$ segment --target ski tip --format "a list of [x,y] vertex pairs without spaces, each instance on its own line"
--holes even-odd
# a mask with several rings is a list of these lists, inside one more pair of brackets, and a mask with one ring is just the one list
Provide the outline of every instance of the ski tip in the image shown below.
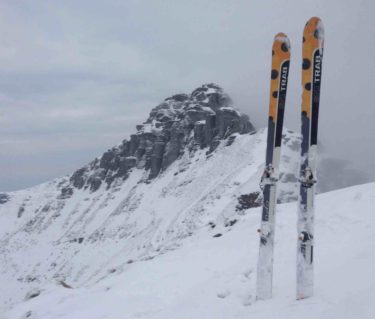
[[318,40],[322,41],[324,38],[324,27],[322,21],[319,17],[311,17],[307,22],[304,29],[304,39],[310,38],[313,37]]
[[288,36],[284,33],[280,32],[276,34],[274,38],[274,41],[285,42],[289,42]]
[[321,19],[318,17],[312,17],[306,22],[306,26],[310,25],[314,25],[315,26],[319,23],[321,23]]
[[287,35],[281,32],[277,34],[276,34],[274,38],[274,43],[279,42],[283,43],[282,44],[282,50],[285,52],[290,51],[290,47],[291,47],[289,39]]

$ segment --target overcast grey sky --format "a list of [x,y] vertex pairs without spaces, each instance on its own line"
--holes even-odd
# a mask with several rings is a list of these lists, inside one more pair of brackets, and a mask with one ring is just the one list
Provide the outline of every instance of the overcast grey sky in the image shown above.
[[265,126],[267,113],[272,36],[281,31],[289,35],[292,45],[292,58],[285,119],[285,126],[299,132],[301,43],[304,24],[313,15],[321,16],[324,24],[326,36],[319,136],[327,152],[335,156],[352,161],[354,166],[368,170],[375,181],[375,163],[374,159],[375,131],[374,79],[375,73],[375,0],[343,0],[247,0],[131,1],[63,0],[27,1],[1,0],[0,5],[0,191],[19,189],[68,173],[86,163],[134,132],[135,125],[145,120],[150,109],[170,95],[180,92],[188,93],[205,82],[214,82],[222,86],[233,98],[236,106],[249,115],[257,128]]

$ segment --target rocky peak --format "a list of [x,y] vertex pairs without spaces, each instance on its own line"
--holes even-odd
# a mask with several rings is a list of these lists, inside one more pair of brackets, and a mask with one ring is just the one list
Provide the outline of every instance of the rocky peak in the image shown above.
[[131,135],[129,140],[125,140],[118,146],[112,148],[86,166],[74,172],[70,179],[70,185],[64,188],[61,196],[70,196],[74,188],[90,188],[91,191],[95,191],[104,183],[109,187],[117,180],[121,181],[126,179],[130,170],[135,167],[148,171],[148,179],[155,178],[161,170],[165,169],[179,157],[184,151],[193,151],[198,148],[207,148],[208,153],[214,151],[220,141],[227,138],[234,133],[242,134],[252,132],[254,128],[247,116],[234,109],[230,97],[217,85],[212,83],[203,85],[189,94],[177,94],[167,98],[161,103],[152,109],[147,120],[142,124],[136,126],[136,133]]

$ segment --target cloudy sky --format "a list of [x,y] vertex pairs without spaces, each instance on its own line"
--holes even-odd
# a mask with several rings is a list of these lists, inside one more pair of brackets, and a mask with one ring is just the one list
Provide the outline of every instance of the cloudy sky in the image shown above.
[[315,15],[320,16],[324,23],[326,36],[321,103],[320,138],[328,154],[350,161],[354,167],[367,171],[375,181],[375,126],[374,84],[375,68],[375,1],[345,0],[232,0],[180,0],[121,0],[63,0],[28,1],[0,0],[0,191],[20,189],[70,172],[117,143],[134,131],[135,125],[143,121],[152,107],[173,93],[188,92],[206,82],[217,82],[232,96],[236,106],[249,115],[257,128],[265,126],[267,113],[272,36],[281,31],[289,35],[292,45],[292,58],[285,124],[288,128],[299,131],[301,43],[303,27],[308,18]]

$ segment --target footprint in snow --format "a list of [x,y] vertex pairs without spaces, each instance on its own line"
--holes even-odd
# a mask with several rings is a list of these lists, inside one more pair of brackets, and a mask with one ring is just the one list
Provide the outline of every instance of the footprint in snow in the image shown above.
[[231,293],[231,291],[227,289],[217,293],[217,297],[223,299],[224,299],[230,295]]
[[244,297],[242,301],[243,306],[249,306],[253,304],[253,297],[251,293],[250,293],[245,296]]
[[250,279],[252,275],[253,271],[253,270],[252,268],[248,268],[250,269],[246,269],[243,273],[243,275],[246,279]]
[[35,317],[32,312],[33,311],[28,311],[20,318],[23,319],[30,319],[35,318]]

